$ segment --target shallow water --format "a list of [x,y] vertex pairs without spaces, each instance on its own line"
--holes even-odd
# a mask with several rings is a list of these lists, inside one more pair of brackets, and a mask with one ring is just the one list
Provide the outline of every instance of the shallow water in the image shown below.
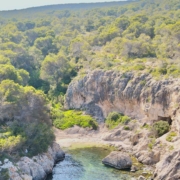
[[69,150],[64,160],[60,162],[54,167],[53,172],[48,178],[48,180],[127,180],[131,179],[131,177],[127,171],[120,171],[113,168],[108,167],[102,164],[102,159],[110,153],[110,150],[100,147],[91,147],[87,148],[80,148],[72,150]]

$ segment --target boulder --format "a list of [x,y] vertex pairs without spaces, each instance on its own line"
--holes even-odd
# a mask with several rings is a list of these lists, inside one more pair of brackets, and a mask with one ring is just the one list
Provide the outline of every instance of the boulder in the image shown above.
[[140,176],[139,175],[138,180],[145,180],[147,179],[143,176]]
[[117,169],[123,170],[126,169],[130,169],[132,165],[132,161],[129,155],[128,154],[117,151],[114,151],[112,152],[106,157],[102,160],[102,163],[109,166],[113,167]]

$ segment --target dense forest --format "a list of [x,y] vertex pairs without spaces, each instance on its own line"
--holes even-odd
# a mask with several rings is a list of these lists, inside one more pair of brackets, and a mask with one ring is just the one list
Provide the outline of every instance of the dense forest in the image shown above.
[[63,101],[68,85],[73,78],[81,78],[90,71],[98,68],[108,70],[120,71],[125,73],[129,71],[133,71],[139,73],[150,73],[155,79],[166,78],[176,78],[180,76],[180,0],[141,0],[136,2],[120,2],[92,4],[82,4],[70,6],[48,6],[18,11],[8,11],[0,12],[0,111],[0,146],[1,158],[8,157],[18,158],[24,155],[32,156],[47,150],[48,145],[52,143],[54,139],[53,130],[49,127],[53,125],[59,128],[64,129],[71,127],[75,124],[84,127],[91,127],[96,129],[98,125],[93,118],[78,111],[70,110],[66,112],[63,108]]

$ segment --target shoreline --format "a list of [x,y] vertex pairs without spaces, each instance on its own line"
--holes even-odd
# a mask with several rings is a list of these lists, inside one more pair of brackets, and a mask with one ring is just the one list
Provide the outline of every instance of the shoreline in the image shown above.
[[[154,171],[154,167],[150,165],[146,165],[139,162],[138,163],[138,159],[134,156],[131,142],[125,141],[109,141],[103,140],[103,136],[104,137],[109,133],[113,131],[114,130],[111,131],[104,127],[100,125],[100,128],[96,131],[91,130],[91,131],[86,130],[86,131],[81,133],[69,134],[69,131],[64,130],[66,131],[60,130],[55,128],[54,130],[56,139],[56,143],[60,145],[60,147],[66,152],[64,153],[68,153],[68,150],[74,150],[79,148],[96,147],[102,147],[106,148],[117,151],[122,151],[128,153],[131,157],[133,161],[133,165],[137,167],[138,170],[135,172],[128,172],[132,175],[132,179],[136,179],[140,176],[144,176],[148,178],[152,176]],[[73,127],[69,129],[73,130]]]
[[[79,144],[90,145],[90,144],[96,146],[96,145],[105,146],[112,146],[118,149],[118,147],[122,146],[124,148],[130,148],[131,144],[130,141],[128,144],[128,142],[126,143],[122,141],[111,141],[103,140],[103,136],[104,138],[110,131],[102,125],[100,125],[99,129],[95,131],[96,130],[91,130],[83,129],[83,130],[85,131],[81,131],[82,130],[82,128],[79,128],[80,130],[81,132],[73,133],[69,133],[68,131],[64,130],[60,130],[56,128],[54,128],[54,131],[56,139],[55,142],[60,145],[61,148],[68,148],[75,144]],[[69,128],[72,130],[73,130],[73,128]]]

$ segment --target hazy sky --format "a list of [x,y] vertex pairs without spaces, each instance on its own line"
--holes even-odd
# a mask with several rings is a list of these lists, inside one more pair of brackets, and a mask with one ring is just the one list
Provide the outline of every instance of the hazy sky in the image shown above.
[[19,9],[30,7],[46,5],[54,4],[58,4],[73,3],[82,3],[95,2],[116,1],[120,1],[118,0],[0,0],[0,10],[4,10]]

